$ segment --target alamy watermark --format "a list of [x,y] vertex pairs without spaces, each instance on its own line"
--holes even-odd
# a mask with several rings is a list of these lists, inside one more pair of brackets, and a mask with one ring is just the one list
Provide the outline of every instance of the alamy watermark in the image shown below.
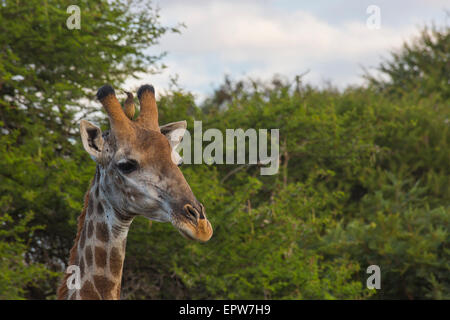
[[381,10],[379,6],[375,5],[369,5],[366,10],[366,13],[371,15],[367,18],[366,22],[366,26],[371,30],[377,30],[381,28]]
[[71,275],[67,278],[66,284],[68,289],[73,290],[71,289],[79,290],[81,287],[81,278],[80,274],[81,274],[79,266],[75,265],[71,265],[67,267],[66,273]]
[[377,265],[372,265],[368,267],[366,272],[372,275],[368,277],[366,284],[368,289],[381,289],[381,270],[379,266]]
[[67,28],[70,30],[77,29],[81,29],[81,11],[79,6],[75,5],[71,5],[67,8],[66,12],[71,15],[67,18],[66,23]]
[[[209,165],[214,164],[242,164],[257,165],[261,166],[260,171],[261,175],[273,175],[279,172],[279,129],[255,129],[251,128],[244,131],[243,129],[225,129],[225,138],[223,132],[215,128],[206,129],[203,133],[201,121],[194,121],[193,138],[189,131],[182,129],[176,129],[171,138],[177,141],[182,134],[183,139],[176,150],[183,151],[182,161],[186,164],[200,164],[205,163]],[[268,148],[268,141],[270,138],[270,148]],[[209,142],[204,148],[204,142]],[[235,145],[237,151],[235,154]]]

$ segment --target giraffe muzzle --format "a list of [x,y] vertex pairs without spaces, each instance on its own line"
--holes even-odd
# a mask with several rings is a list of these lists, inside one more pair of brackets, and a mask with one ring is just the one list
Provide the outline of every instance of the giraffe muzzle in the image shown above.
[[210,223],[207,219],[205,213],[205,208],[201,203],[200,206],[199,211],[190,204],[186,204],[183,209],[184,209],[184,215],[187,221],[185,222],[181,222],[177,227],[181,234],[185,237],[192,240],[198,240],[204,242],[208,241],[212,237],[213,231],[212,227]]

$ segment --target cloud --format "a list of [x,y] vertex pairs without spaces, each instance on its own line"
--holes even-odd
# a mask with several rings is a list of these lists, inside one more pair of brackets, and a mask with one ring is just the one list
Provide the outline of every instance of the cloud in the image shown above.
[[193,1],[188,4],[184,1],[164,1],[160,3],[163,24],[173,25],[179,22],[184,22],[188,29],[183,29],[181,35],[175,34],[166,35],[159,46],[169,54],[164,61],[169,67],[163,75],[146,77],[166,88],[169,75],[178,74],[181,86],[202,96],[211,91],[213,85],[219,85],[225,73],[238,78],[244,75],[269,79],[275,73],[292,76],[311,70],[305,80],[319,85],[324,79],[330,80],[341,87],[360,81],[361,65],[368,67],[376,65],[382,56],[397,48],[412,35],[417,33],[417,25],[405,24],[394,27],[382,22],[380,30],[370,30],[366,25],[367,14],[365,10],[338,24],[327,18],[300,6],[276,7],[277,1]]

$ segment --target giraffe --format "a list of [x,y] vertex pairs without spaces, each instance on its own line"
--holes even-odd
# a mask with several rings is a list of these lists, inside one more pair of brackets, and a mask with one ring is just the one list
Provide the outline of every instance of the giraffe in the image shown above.
[[122,273],[128,230],[134,218],[140,215],[154,221],[169,222],[186,238],[205,242],[211,238],[213,231],[211,225],[206,216],[204,207],[195,197],[178,166],[181,162],[181,158],[175,151],[176,146],[180,143],[187,126],[186,121],[173,122],[160,127],[158,123],[158,113],[153,85],[144,85],[139,88],[137,94],[140,105],[140,114],[136,120],[132,120],[134,113],[130,111],[130,104],[134,105],[132,96],[129,92],[124,112],[116,97],[114,89],[109,85],[105,85],[97,91],[97,97],[108,114],[111,130],[102,133],[101,129],[86,120],[81,120],[80,125],[81,140],[84,147],[96,163],[96,172],[84,199],[84,208],[78,219],[78,230],[73,246],[70,251],[69,266],[78,266],[81,286],[73,288],[68,286],[67,282],[71,274],[66,274],[58,290],[58,299],[120,299]]

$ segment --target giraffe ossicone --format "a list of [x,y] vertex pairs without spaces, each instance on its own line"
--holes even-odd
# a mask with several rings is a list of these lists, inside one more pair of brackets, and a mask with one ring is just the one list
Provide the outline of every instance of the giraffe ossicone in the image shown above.
[[142,85],[137,92],[140,106],[140,115],[133,122],[134,110],[131,93],[127,93],[128,98],[123,111],[112,86],[106,85],[98,89],[97,96],[107,113],[110,121],[110,130],[102,133],[100,128],[85,120],[81,120],[80,127],[82,143],[85,149],[97,163],[95,175],[88,190],[85,195],[84,208],[78,219],[78,232],[73,246],[70,252],[69,266],[79,266],[80,286],[67,286],[70,271],[65,276],[58,290],[58,299],[119,299],[127,235],[134,217],[143,216],[151,220],[170,223],[186,238],[201,241],[208,241],[214,232],[206,216],[205,208],[196,198],[178,166],[180,157],[174,150],[181,141],[186,125],[186,121],[174,122],[160,127],[158,121],[158,112],[153,85]]

